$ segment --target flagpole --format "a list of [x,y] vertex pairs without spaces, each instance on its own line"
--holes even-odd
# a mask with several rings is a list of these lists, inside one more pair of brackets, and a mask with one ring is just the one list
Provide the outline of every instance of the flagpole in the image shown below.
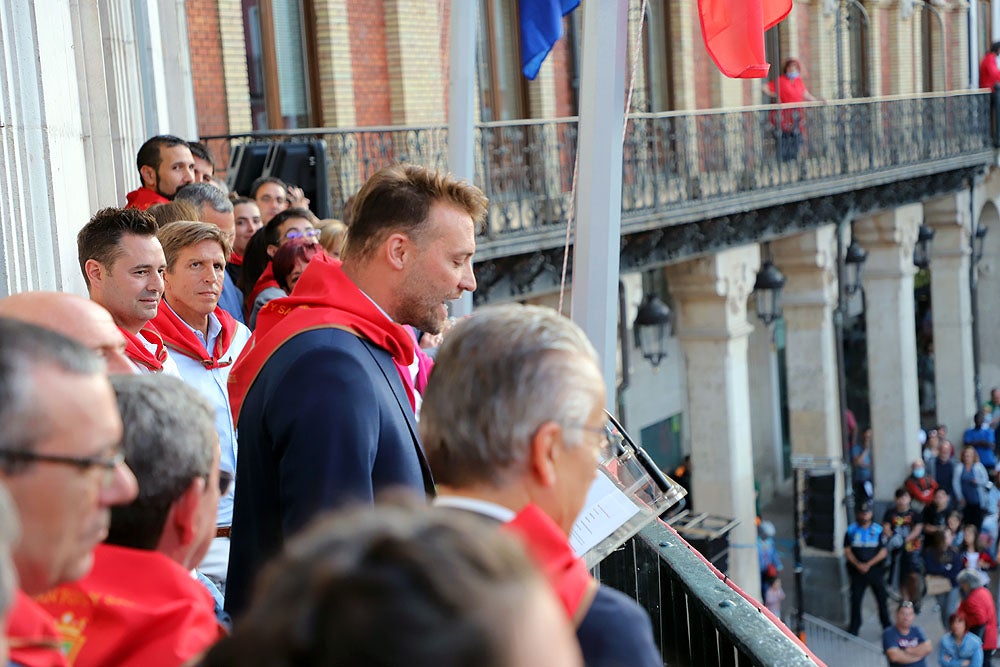
[[626,65],[628,3],[617,0],[590,0],[583,3],[584,23],[578,134],[579,169],[575,207],[577,221],[574,246],[572,286],[572,319],[583,328],[598,352],[607,394],[606,408],[614,412],[617,365],[617,291],[620,263],[622,166],[623,152],[621,139],[625,120],[625,73]]
[[[449,42],[448,167],[450,172],[460,178],[474,182],[475,75],[477,26],[477,2],[463,0],[459,2],[452,2],[450,7]],[[473,302],[471,293],[465,292],[462,297],[451,305],[451,315],[458,318],[472,313]]]

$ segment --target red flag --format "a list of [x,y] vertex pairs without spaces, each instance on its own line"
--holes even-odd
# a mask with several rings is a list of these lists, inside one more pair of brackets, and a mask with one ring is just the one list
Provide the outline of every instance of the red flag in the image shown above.
[[792,0],[698,0],[699,14],[706,48],[719,69],[725,76],[732,78],[764,78],[769,70],[769,65],[765,60],[764,31],[783,20],[792,9]]

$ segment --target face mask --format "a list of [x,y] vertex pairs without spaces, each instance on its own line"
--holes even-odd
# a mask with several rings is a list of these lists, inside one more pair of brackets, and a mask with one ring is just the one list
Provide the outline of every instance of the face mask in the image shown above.
[[796,71],[792,71],[788,73],[786,75],[787,79],[794,80],[800,77],[800,72]]
[[920,468],[913,471],[913,476],[917,479],[923,478],[925,474],[925,470],[924,468]]

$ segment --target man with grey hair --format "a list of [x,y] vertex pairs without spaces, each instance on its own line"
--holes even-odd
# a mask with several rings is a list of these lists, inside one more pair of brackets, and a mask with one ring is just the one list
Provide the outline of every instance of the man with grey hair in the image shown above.
[[[439,351],[423,404],[419,432],[438,486],[438,505],[476,513],[490,520],[503,523],[520,535],[553,581],[571,619],[577,624],[577,635],[587,665],[662,665],[647,614],[632,600],[617,591],[599,585],[573,555],[567,539],[597,472],[597,465],[607,445],[605,391],[595,351],[580,328],[549,308],[511,305],[481,309],[450,331]],[[556,558],[575,564],[553,576],[550,559],[554,551],[561,551]],[[544,557],[538,545],[547,544]]]
[[[220,229],[231,246],[235,240],[236,230],[234,207],[228,196],[210,183],[192,183],[179,189],[174,201],[187,201],[198,209],[199,221],[215,225]],[[222,292],[219,301],[219,306],[241,324],[246,324],[243,312],[244,295],[234,282],[229,272],[225,272]]]
[[[220,495],[233,479],[228,475],[220,475],[218,438],[212,408],[198,392],[174,377],[114,376],[112,380],[124,427],[123,447],[126,463],[134,470],[139,482],[139,495],[131,504],[114,508],[106,541],[96,548],[93,570],[83,579],[57,587],[36,599],[57,621],[57,627],[77,666],[120,664],[183,664],[198,655],[221,637],[210,593],[189,573],[202,559],[215,533],[215,515]],[[155,637],[147,631],[155,627]]]
[[964,569],[958,575],[956,580],[962,600],[956,613],[963,613],[966,617],[969,632],[978,635],[983,641],[984,665],[989,666],[998,646],[998,623],[995,603],[989,588],[984,585],[981,571],[974,569]]
[[17,663],[64,665],[66,660],[56,648],[59,639],[52,619],[31,597],[85,576],[92,566],[94,549],[107,535],[111,506],[132,502],[138,491],[135,477],[125,464],[120,445],[122,426],[103,360],[82,345],[51,330],[0,317],[0,424],[0,480],[11,494],[23,525],[23,534],[12,554],[20,584],[6,633],[12,640],[12,662]]

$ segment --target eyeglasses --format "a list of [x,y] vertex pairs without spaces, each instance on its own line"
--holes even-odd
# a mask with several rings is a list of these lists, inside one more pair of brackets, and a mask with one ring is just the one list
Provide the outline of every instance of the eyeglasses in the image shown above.
[[602,462],[623,451],[622,445],[623,439],[621,435],[614,427],[609,424],[598,427],[589,426],[584,424],[565,424],[563,427],[577,429],[592,433],[597,434],[601,437],[599,441],[599,462]]
[[125,452],[119,451],[111,456],[74,457],[70,456],[44,454],[27,450],[0,450],[0,457],[14,463],[28,464],[33,463],[49,463],[67,465],[78,468],[82,472],[86,472],[94,468],[102,469],[101,484],[106,489],[113,482],[116,469],[125,462]]
[[302,231],[295,229],[290,230],[285,234],[285,238],[289,240],[294,240],[300,238],[310,238],[315,239],[319,237],[322,231],[314,228],[310,228]]

